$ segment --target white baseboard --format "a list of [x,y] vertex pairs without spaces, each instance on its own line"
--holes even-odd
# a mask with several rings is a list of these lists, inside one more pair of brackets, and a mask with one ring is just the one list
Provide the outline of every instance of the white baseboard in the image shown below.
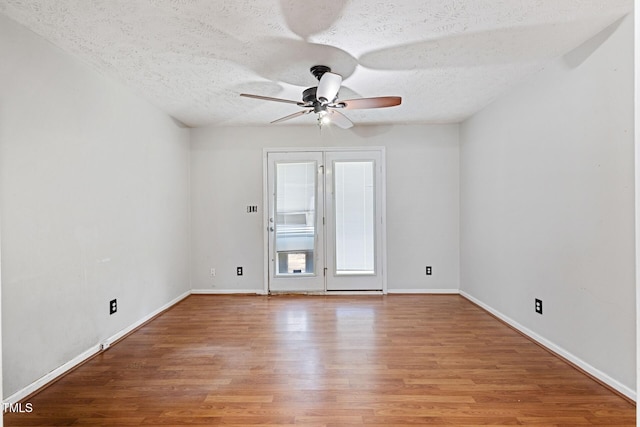
[[271,295],[293,295],[291,294],[299,295],[322,296],[336,295],[345,296],[380,296],[384,295],[384,292],[380,290],[368,291],[359,290],[351,291],[341,291],[330,290],[326,291],[299,292],[283,291],[277,291],[271,292]]
[[388,294],[455,294],[455,295],[459,294],[459,289],[392,289],[390,288],[386,290]]
[[109,347],[113,343],[130,333],[159,314],[166,310],[170,308],[190,295],[192,291],[187,291],[149,314],[133,324],[126,328],[120,331],[114,335],[108,338],[101,343],[101,347],[105,349]]
[[629,398],[635,401],[637,396],[635,391],[616,380],[559,346],[534,332],[507,316],[489,306],[481,301],[461,290],[459,294],[506,323],[539,344],[565,359],[595,378]]
[[193,289],[190,294],[248,294],[261,295],[265,295],[264,289]]
[[3,408],[8,408],[11,404],[15,404],[23,399],[66,373],[93,356],[103,350],[108,348],[112,344],[136,329],[151,319],[189,296],[191,292],[187,291],[128,327],[122,330],[98,344],[91,347],[71,360],[40,378],[2,401],[4,402]]
[[97,353],[101,351],[101,347],[98,343],[87,350],[61,366],[55,369],[29,385],[10,396],[3,401],[3,408],[6,410],[10,405],[15,404],[44,386],[61,376]]
[[[277,291],[272,293],[276,295],[279,294],[286,294],[297,293],[311,295],[381,295],[385,293],[384,291],[323,291],[305,292]],[[248,294],[265,295],[264,290],[250,289],[194,289],[190,292],[193,294]],[[458,289],[387,289],[386,293],[403,294],[459,294]]]

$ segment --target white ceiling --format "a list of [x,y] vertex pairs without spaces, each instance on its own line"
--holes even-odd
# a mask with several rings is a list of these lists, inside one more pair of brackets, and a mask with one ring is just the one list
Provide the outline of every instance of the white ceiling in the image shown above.
[[[633,8],[633,0],[315,0],[0,0],[1,12],[89,64],[98,71],[120,81],[175,118],[190,126],[219,125],[261,125],[298,110],[298,106],[238,97],[241,92],[301,100],[301,91],[317,83],[308,68],[317,64],[327,65],[344,78],[340,99],[394,95],[403,96],[403,105],[386,109],[347,111],[347,115],[356,123],[436,123],[461,121],[492,101],[510,87],[541,68],[549,60],[565,54],[613,24]],[[316,123],[309,115],[285,123]]]

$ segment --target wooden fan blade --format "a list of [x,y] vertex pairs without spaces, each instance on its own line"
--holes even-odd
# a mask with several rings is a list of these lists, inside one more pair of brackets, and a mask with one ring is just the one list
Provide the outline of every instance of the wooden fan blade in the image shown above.
[[353,127],[353,123],[346,116],[339,112],[334,110],[330,110],[330,117],[331,123],[332,123],[339,127],[343,129],[347,129]]
[[242,93],[239,95],[243,97],[253,98],[257,99],[270,101],[300,105],[301,103],[297,101],[290,100],[265,96]]
[[343,100],[338,103],[341,104],[345,104],[344,109],[361,109],[384,108],[389,107],[396,106],[401,104],[402,98],[397,96],[387,96],[385,97],[362,98],[347,100]]
[[298,112],[297,112],[281,118],[275,120],[271,122],[272,124],[277,123],[295,118],[296,117],[308,114],[313,110],[303,110]]

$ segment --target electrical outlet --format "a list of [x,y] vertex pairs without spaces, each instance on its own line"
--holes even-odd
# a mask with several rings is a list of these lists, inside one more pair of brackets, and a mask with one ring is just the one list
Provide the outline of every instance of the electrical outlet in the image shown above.
[[542,316],[543,312],[542,305],[542,300],[538,299],[535,299],[535,309],[536,313],[541,314]]
[[257,213],[257,205],[250,205],[248,206],[247,207],[247,213]]
[[210,275],[211,277],[215,277],[216,275],[216,270],[215,268],[211,268],[210,271]]
[[237,276],[242,276],[243,274],[243,267],[239,266],[241,267],[237,267]]
[[426,275],[432,275],[432,267],[430,266],[426,266]]
[[110,304],[110,315],[112,315],[117,312],[117,299],[113,299],[112,301],[111,299],[109,306]]

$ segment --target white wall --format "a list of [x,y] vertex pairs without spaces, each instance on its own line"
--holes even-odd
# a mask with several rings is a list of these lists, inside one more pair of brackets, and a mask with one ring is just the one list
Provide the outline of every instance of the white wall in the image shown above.
[[[635,314],[633,56],[633,21],[628,17],[554,63],[461,125],[461,290],[479,302],[541,338],[554,348],[629,395],[635,395]],[[534,298],[543,299],[543,316],[534,313]]]
[[[250,128],[205,128],[193,130],[191,143],[192,281],[193,288],[207,291],[250,290],[261,292],[264,288],[263,255],[263,147],[341,147],[386,146],[387,182],[387,230],[388,290],[457,290],[459,286],[459,220],[458,216],[459,192],[459,150],[457,125],[422,126],[362,126],[354,130],[324,129],[321,135],[315,126],[271,126]],[[246,214],[246,205],[259,205],[259,214]],[[425,265],[433,265],[433,276],[425,276]],[[244,266],[244,276],[236,276],[236,266]],[[210,268],[216,268],[216,278],[210,278]]]
[[[1,317],[2,311],[1,306],[2,298],[1,294],[2,286],[2,258],[1,253],[2,255],[2,249],[0,244],[0,332],[2,327]],[[3,395],[2,392],[3,387],[2,386],[3,373],[2,372],[2,341],[0,338],[0,401]],[[0,417],[0,427],[4,425],[3,421],[3,417]],[[1,228],[0,226],[0,243],[1,241]],[[1,332],[0,337],[1,339]],[[0,222],[1,225],[1,219]]]
[[[634,146],[635,150],[635,220],[636,257],[635,259],[636,267],[636,396],[640,395],[640,294],[638,291],[638,285],[640,282],[640,43],[634,43],[634,110],[635,142]],[[640,22],[640,8],[634,6],[634,23]],[[640,27],[636,24],[634,27],[634,40],[640,40]],[[640,405],[636,405],[636,425],[640,427]]]
[[[84,65],[5,17],[0,16],[0,189],[2,241],[2,312],[5,397],[9,396],[189,290],[188,253],[188,202],[189,133],[166,115],[112,81],[97,74]],[[109,317],[108,304],[113,297],[118,299],[118,313]]]

